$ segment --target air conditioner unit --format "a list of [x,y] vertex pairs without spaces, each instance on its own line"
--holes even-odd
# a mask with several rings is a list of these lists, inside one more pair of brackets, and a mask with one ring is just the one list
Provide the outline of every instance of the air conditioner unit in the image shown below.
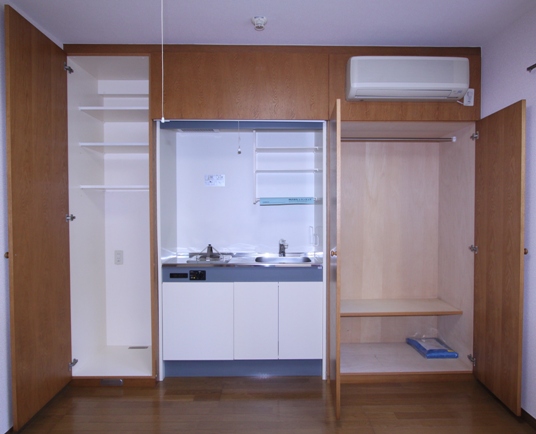
[[373,56],[357,56],[349,59],[347,66],[346,91],[346,100],[351,101],[362,101],[366,100],[389,101],[417,100],[436,101],[456,101],[463,98],[469,87],[469,62],[467,58],[447,57]]

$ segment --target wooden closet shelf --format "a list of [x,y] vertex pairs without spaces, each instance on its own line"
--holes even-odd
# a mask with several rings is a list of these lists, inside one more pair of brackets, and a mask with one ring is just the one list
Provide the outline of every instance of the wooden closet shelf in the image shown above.
[[375,299],[359,300],[354,299],[350,300],[341,300],[341,306],[340,315],[343,317],[368,317],[391,316],[426,316],[449,315],[462,315],[462,311],[440,299]]

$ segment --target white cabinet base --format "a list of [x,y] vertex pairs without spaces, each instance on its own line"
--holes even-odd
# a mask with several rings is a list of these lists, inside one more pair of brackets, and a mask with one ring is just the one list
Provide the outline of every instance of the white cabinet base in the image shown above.
[[322,282],[279,282],[279,359],[322,359],[322,312],[323,308],[322,297]]
[[163,283],[163,360],[233,360],[233,283],[216,283],[194,282],[192,283]]
[[234,360],[243,360],[278,359],[278,282],[234,282]]

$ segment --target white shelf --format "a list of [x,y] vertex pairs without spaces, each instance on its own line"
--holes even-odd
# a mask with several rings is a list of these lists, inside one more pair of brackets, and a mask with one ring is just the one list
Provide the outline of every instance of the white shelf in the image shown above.
[[381,299],[359,300],[341,300],[341,308],[340,315],[344,317],[368,317],[391,316],[427,316],[450,315],[462,315],[462,311],[440,299],[393,299],[387,300]]
[[258,153],[311,153],[320,152],[322,148],[316,147],[291,147],[287,148],[279,147],[268,147],[264,148],[260,147],[254,150]]
[[112,191],[149,191],[149,185],[81,185],[80,188],[84,190]]
[[261,174],[268,174],[287,173],[318,173],[322,171],[319,169],[257,169],[254,173]]
[[102,92],[100,91],[96,93],[100,96],[110,98],[110,97],[115,98],[122,98],[126,99],[130,98],[132,99],[147,98],[148,96],[147,92],[131,93],[109,92]]
[[97,119],[106,122],[148,122],[149,120],[148,106],[126,107],[120,107],[86,106],[81,106],[79,109]]
[[151,347],[143,348],[132,348],[125,346],[102,346],[91,352],[91,357],[80,357],[79,361],[73,368],[73,377],[106,377],[111,376],[134,377],[152,376],[152,352]]
[[459,359],[426,359],[407,343],[402,343],[373,343],[351,344],[341,344],[341,375],[362,375],[397,373],[472,373],[472,365],[463,354],[459,354]]
[[130,154],[137,153],[148,153],[148,143],[144,142],[79,142],[80,147],[94,150],[105,153],[126,153]]

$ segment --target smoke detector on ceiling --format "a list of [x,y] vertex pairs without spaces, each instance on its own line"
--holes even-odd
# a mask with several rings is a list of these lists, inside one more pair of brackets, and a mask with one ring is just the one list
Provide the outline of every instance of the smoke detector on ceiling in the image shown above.
[[255,30],[260,31],[264,30],[267,21],[266,17],[262,16],[256,16],[251,19],[254,26]]

